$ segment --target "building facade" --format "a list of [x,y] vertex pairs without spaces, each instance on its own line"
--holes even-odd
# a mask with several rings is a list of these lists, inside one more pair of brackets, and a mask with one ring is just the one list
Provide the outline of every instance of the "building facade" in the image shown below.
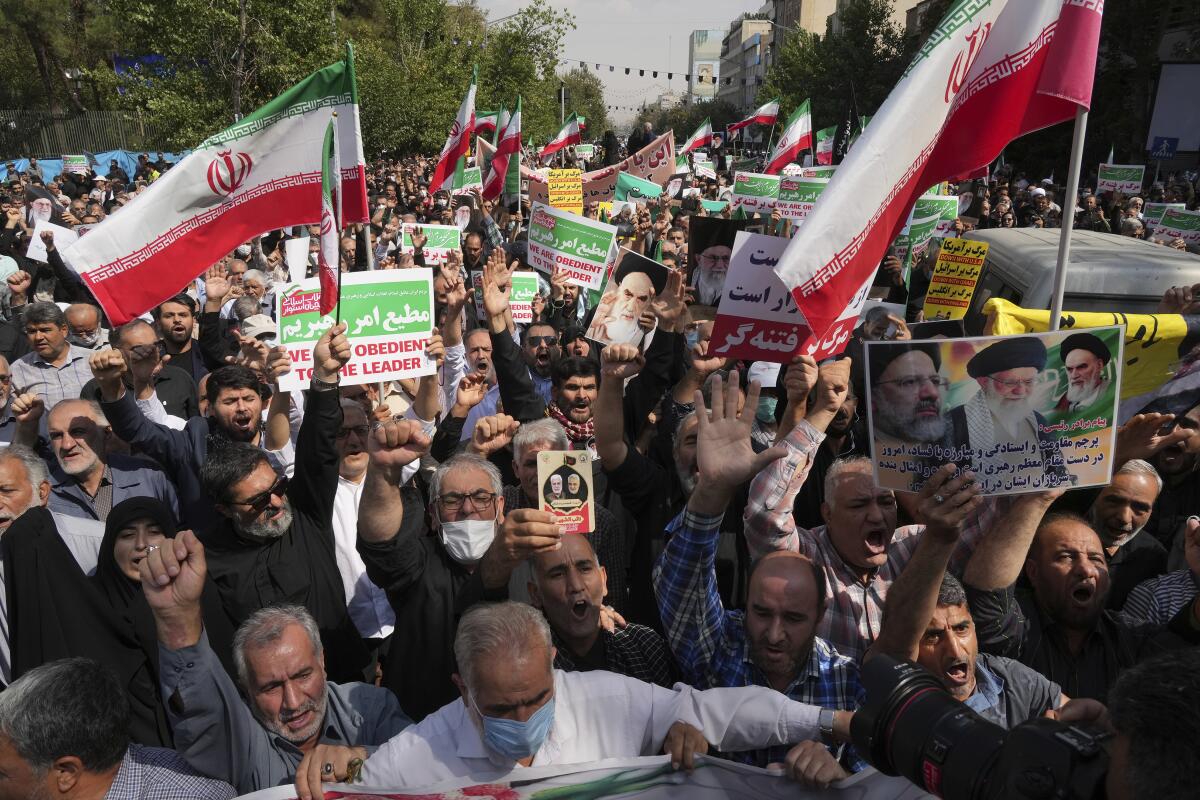
[[750,18],[745,14],[733,20],[721,43],[720,75],[717,97],[743,110],[753,108],[758,91],[770,67],[770,56],[773,40],[773,22],[764,18]]
[[715,30],[694,30],[689,37],[689,73],[688,92],[692,99],[710,99],[716,96],[720,71],[723,31]]

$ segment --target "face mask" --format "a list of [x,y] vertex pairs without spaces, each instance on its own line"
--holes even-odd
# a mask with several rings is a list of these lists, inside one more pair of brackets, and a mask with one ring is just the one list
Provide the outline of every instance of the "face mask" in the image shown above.
[[686,343],[689,350],[695,347],[699,343],[701,336],[699,329],[693,329],[685,334]]
[[99,341],[99,333],[98,331],[86,336],[75,334],[71,334],[67,337],[69,342],[74,345],[87,349],[93,349]]
[[533,756],[542,745],[553,723],[555,701],[552,697],[525,722],[485,716],[475,707],[482,721],[484,743],[495,753],[515,761]]
[[443,199],[436,200],[436,205],[439,209],[447,207],[447,201]]
[[478,563],[492,543],[495,533],[495,519],[467,519],[450,522],[442,522],[440,527],[441,533],[441,540],[449,555],[458,563],[469,566]]
[[777,398],[764,396],[759,398],[756,414],[756,419],[763,423],[767,423],[774,422],[777,403]]

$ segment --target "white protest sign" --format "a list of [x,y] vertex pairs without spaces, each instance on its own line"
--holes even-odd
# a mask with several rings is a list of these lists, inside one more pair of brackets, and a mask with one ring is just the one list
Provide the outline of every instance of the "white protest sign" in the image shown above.
[[310,237],[299,237],[284,241],[285,259],[289,272],[289,276],[292,282],[298,283],[306,279],[309,263]]
[[415,229],[427,238],[423,248],[424,261],[427,266],[445,264],[450,251],[459,249],[461,245],[461,233],[458,227],[453,225],[402,223],[401,228],[402,235],[400,250],[401,254],[413,254],[415,249],[412,238]]
[[61,252],[76,242],[79,236],[74,230],[40,220],[36,224],[29,242],[26,253],[27,258],[46,264],[48,259],[46,248],[41,236],[44,231],[52,231],[55,248]]
[[549,275],[556,266],[566,273],[567,282],[590,289],[599,289],[603,283],[607,265],[614,256],[616,228],[572,213],[535,202],[531,213],[528,237],[528,262],[536,269]]

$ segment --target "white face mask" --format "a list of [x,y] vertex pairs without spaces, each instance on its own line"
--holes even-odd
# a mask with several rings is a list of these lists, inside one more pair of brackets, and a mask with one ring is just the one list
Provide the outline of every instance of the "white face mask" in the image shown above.
[[490,546],[495,536],[495,519],[466,519],[449,522],[442,522],[440,526],[440,537],[443,545],[452,559],[465,566],[471,566],[479,562]]

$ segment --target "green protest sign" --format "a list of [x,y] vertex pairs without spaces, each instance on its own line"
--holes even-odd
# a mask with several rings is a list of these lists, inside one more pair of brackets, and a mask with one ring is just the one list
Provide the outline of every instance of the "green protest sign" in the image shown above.
[[651,181],[631,175],[625,172],[618,173],[614,197],[615,201],[636,201],[644,199],[652,199],[660,197],[663,190],[660,185]]
[[1100,164],[1098,172],[1097,192],[1118,191],[1125,193],[1136,193],[1141,191],[1144,178],[1145,165],[1122,165]]
[[748,212],[769,211],[774,207],[779,193],[780,177],[775,175],[739,172],[735,174],[732,200],[734,208],[742,208]]
[[1190,246],[1200,245],[1200,212],[1172,208],[1166,209],[1155,231],[1155,237],[1168,239],[1181,238]]
[[1145,223],[1150,226],[1154,226],[1160,223],[1165,213],[1169,209],[1175,209],[1179,210],[1187,208],[1184,203],[1152,203],[1148,202],[1144,204],[1143,213],[1143,218]]
[[606,267],[613,253],[616,231],[614,226],[591,220],[578,215],[535,202],[532,209],[528,238],[528,263],[543,273],[550,274],[555,267],[564,272],[568,282],[590,289],[599,289],[605,276]]
[[903,273],[906,284],[911,271],[912,264],[925,253],[939,221],[939,216],[936,212],[926,218],[916,218],[915,213],[910,216],[908,226],[894,240],[889,255],[896,255],[901,259],[903,266]]
[[705,211],[710,214],[717,214],[723,212],[729,204],[727,201],[722,201],[702,200],[701,202]]
[[807,178],[832,178],[837,169],[837,165],[815,165],[817,166],[802,167],[800,176]]
[[476,166],[466,168],[461,171],[461,175],[456,173],[452,194],[465,194],[477,189],[482,189],[482,176],[480,167]]
[[775,207],[779,209],[783,217],[795,220],[803,220],[811,211],[817,200],[828,184],[830,180],[822,178],[782,177],[779,186],[779,195]]
[[62,155],[62,161],[63,165],[61,170],[64,172],[80,174],[87,174],[89,167],[89,163],[86,155]]
[[936,194],[924,194],[916,201],[912,215],[912,219],[925,219],[932,216],[936,216],[938,220],[935,226],[933,235],[939,239],[954,234],[954,223],[958,216],[959,200],[958,196],[951,196]]
[[594,157],[594,150],[595,146],[592,144],[580,144],[575,146],[575,150],[577,157],[590,160]]
[[[430,374],[436,370],[436,363],[426,358],[424,352],[434,325],[433,297],[431,272],[424,269],[399,269],[343,274],[340,298],[340,317],[346,323],[352,358],[342,369],[342,383],[349,385],[392,380]],[[321,315],[319,309],[320,287],[318,278],[311,278],[287,286],[276,296],[276,315],[279,331],[279,344],[287,348],[292,364],[292,372],[280,379],[280,389],[299,390],[308,388],[313,366],[313,348],[323,333],[334,324],[334,314]]]
[[533,322],[532,302],[539,292],[540,288],[538,277],[534,272],[514,272],[511,279],[509,299],[513,322],[519,324],[529,324]]
[[459,249],[461,244],[461,233],[457,226],[451,225],[437,225],[431,224],[419,225],[415,223],[403,223],[401,227],[401,246],[400,250],[402,254],[412,254],[415,249],[411,238],[415,229],[428,238],[423,248],[424,258],[427,265],[442,264],[446,262],[447,255],[450,251]]

